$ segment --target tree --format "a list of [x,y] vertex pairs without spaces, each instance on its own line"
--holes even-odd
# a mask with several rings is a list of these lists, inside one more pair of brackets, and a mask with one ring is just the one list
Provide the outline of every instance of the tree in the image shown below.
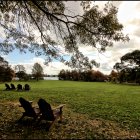
[[61,80],[67,80],[82,81],[91,81],[89,82],[94,81],[102,82],[106,80],[107,80],[107,76],[106,76],[102,73],[99,71],[90,70],[86,71],[78,71],[74,70],[70,71],[62,69],[58,75],[60,81]]
[[116,81],[118,77],[118,73],[113,70],[112,70],[109,76],[111,81],[113,82],[117,82]]
[[9,67],[8,66],[5,70],[3,80],[5,83],[7,81],[8,82],[12,81],[13,77],[15,77],[15,73],[14,70],[13,70]]
[[61,80],[66,80],[66,73],[64,69],[62,69],[59,73],[58,76],[60,81]]
[[33,67],[32,72],[33,76],[34,76],[38,82],[39,78],[41,78],[43,75],[43,70],[42,66],[38,63],[35,63]]
[[[140,50],[134,50],[133,52],[125,54],[125,55],[121,57],[121,63],[128,67],[140,68]],[[129,64],[124,64],[127,63]]]
[[20,80],[25,79],[26,75],[27,75],[26,72],[25,67],[22,65],[16,65],[15,67],[16,75],[19,79]]
[[121,62],[119,63],[117,63],[113,66],[115,67],[113,68],[118,70],[120,74],[119,73],[120,77],[120,82],[127,81],[132,81],[140,83],[139,81],[140,77],[140,73],[139,75],[140,71],[140,50],[133,50],[135,51],[126,54],[120,58]]
[[5,82],[7,81],[10,82],[14,76],[15,75],[13,70],[12,70],[8,64],[9,63],[5,60],[4,59],[3,57],[0,57],[0,81]]
[[[84,44],[86,46],[90,46],[96,48],[100,51],[105,51],[107,47],[113,46],[113,41],[122,41],[124,42],[129,40],[128,36],[122,33],[123,25],[118,21],[117,16],[118,9],[109,2],[104,6],[103,10],[100,10],[98,6],[94,4],[91,8],[91,1],[81,1],[81,6],[83,6],[83,14],[79,15],[75,13],[69,12],[70,11],[66,6],[67,1],[39,1],[35,0],[25,1],[27,0],[15,1],[1,0],[0,7],[0,24],[3,29],[5,33],[6,38],[0,45],[0,51],[6,54],[10,52],[15,48],[17,48],[22,52],[26,52],[27,49],[32,52],[35,52],[36,55],[46,55],[46,64],[56,59],[73,68],[77,68],[79,69],[83,68],[90,69],[95,65],[95,66],[99,65],[94,60],[90,60],[79,51],[80,44]],[[71,57],[69,61],[65,59],[64,54],[62,56],[62,49],[64,48],[67,54],[68,52]],[[14,40],[14,43],[11,42],[11,39]],[[96,46],[100,45],[100,47]]]

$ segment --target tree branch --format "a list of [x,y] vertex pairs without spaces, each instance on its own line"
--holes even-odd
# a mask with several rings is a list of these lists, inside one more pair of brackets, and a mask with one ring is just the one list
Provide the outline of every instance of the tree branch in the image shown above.
[[53,15],[53,13],[51,13],[41,8],[35,0],[31,0],[35,6],[39,9],[44,13],[47,15],[51,16],[52,17],[58,21],[63,22],[65,25],[70,23],[75,25],[78,26],[82,27],[84,29],[90,33],[94,35],[111,35],[109,34],[101,34],[94,32],[93,33],[90,29],[89,31],[85,26],[82,26],[82,25],[72,21],[65,21]]

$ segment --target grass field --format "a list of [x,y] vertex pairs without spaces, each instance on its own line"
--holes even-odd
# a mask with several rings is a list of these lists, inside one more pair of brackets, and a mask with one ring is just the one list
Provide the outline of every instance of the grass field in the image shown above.
[[[140,138],[140,86],[124,85],[108,83],[85,82],[63,81],[33,81],[31,82],[12,82],[16,85],[20,83],[23,85],[26,83],[30,84],[32,90],[28,92],[8,91],[2,91],[5,87],[4,84],[0,84],[0,105],[1,103],[0,111],[2,114],[0,117],[1,124],[0,125],[0,130],[1,138],[37,138],[64,139],[81,138],[96,139],[103,138],[108,139],[113,138],[117,139],[124,138]],[[56,106],[60,104],[67,104],[64,108],[64,116],[62,124],[56,123],[53,128],[51,132],[46,132],[43,128],[43,124],[37,127],[33,126],[34,122],[31,126],[29,122],[28,125],[15,124],[15,122],[22,114],[22,110],[17,106],[19,97],[23,97],[28,100],[33,100],[35,106],[39,98],[43,98],[47,101],[53,106]],[[28,121],[30,120],[25,118],[24,120]]]

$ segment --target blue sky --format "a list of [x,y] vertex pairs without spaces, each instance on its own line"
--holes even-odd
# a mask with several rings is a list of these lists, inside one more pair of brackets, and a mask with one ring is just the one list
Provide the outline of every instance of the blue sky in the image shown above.
[[[123,24],[124,26],[124,31],[123,29],[124,34],[128,34],[130,38],[130,41],[124,44],[125,43],[120,42],[114,43],[114,47],[112,48],[108,48],[104,54],[99,54],[96,49],[93,48],[89,46],[85,47],[86,46],[81,45],[80,50],[81,51],[87,56],[91,59],[95,59],[96,61],[100,63],[100,67],[98,69],[94,68],[95,70],[99,70],[105,74],[109,74],[110,73],[112,69],[114,64],[119,61],[121,56],[136,49],[140,49],[140,22],[140,2],[138,1],[113,1],[114,5],[118,7],[118,15],[119,22]],[[44,73],[51,74],[58,74],[61,69],[71,69],[59,62],[54,61],[47,66],[43,64],[44,62],[44,56],[37,57],[33,54],[29,52],[25,54],[21,53],[17,50],[16,50],[3,57],[9,62],[9,64],[13,67],[18,64],[23,64],[25,67],[28,73],[30,73],[32,68],[33,64],[37,62],[41,64],[42,65],[44,69]],[[79,6],[79,2],[75,2],[69,1],[67,3],[67,7],[69,7],[72,11],[78,13],[76,12],[81,13],[82,11],[81,7]],[[108,1],[97,1],[96,4],[98,4],[102,9],[103,5]]]
[[34,54],[29,52],[29,51],[26,53],[22,53],[17,49],[15,49],[15,50],[7,55],[7,58],[10,63],[10,64],[21,63],[21,62],[24,63],[28,62],[30,60],[36,56]]

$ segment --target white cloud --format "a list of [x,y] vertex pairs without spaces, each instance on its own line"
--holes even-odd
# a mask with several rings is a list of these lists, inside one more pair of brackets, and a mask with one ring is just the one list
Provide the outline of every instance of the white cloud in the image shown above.
[[27,73],[32,73],[32,69],[34,64],[37,63],[39,63],[43,68],[44,74],[52,75],[56,75],[61,71],[59,70],[66,69],[70,69],[69,67],[60,62],[52,62],[48,64],[50,65],[44,65],[45,60],[42,58],[34,57],[34,58],[28,61],[28,64],[27,62],[17,63],[16,62],[11,64],[10,64],[13,69],[14,69],[15,65],[18,65],[19,64],[24,66]]

